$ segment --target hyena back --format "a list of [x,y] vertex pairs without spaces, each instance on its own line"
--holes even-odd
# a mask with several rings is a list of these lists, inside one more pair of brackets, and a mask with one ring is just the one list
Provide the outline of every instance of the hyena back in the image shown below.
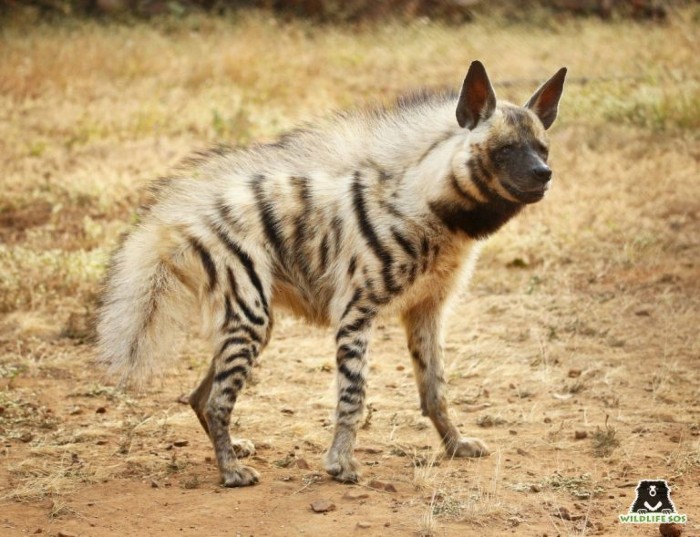
[[284,307],[314,323],[335,327],[338,395],[334,436],[325,461],[327,471],[341,482],[356,482],[360,474],[352,452],[365,398],[366,358],[371,329],[379,313],[398,313],[405,327],[423,413],[432,420],[450,456],[479,457],[489,452],[480,439],[462,437],[450,418],[446,401],[441,342],[445,306],[475,262],[479,241],[497,230],[526,205],[542,199],[551,180],[545,131],[555,119],[566,72],[563,68],[535,92],[524,108],[497,100],[482,63],[472,62],[460,94],[422,94],[399,101],[394,108],[343,114],[283,136],[274,143],[240,150],[222,149],[194,158],[179,175],[154,187],[155,201],[113,257],[98,321],[99,346],[102,358],[123,381],[140,383],[172,353],[170,345],[192,311],[199,312],[215,353],[206,377],[190,398],[191,405],[212,442],[224,486],[245,486],[258,482],[258,473],[238,460],[255,449],[248,440],[231,441],[229,433],[230,414],[254,363],[270,338],[273,308]]

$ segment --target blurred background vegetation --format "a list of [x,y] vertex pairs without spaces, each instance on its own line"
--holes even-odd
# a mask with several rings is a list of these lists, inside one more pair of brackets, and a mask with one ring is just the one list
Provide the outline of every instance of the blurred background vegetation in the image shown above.
[[301,17],[329,23],[353,23],[381,19],[389,17],[403,19],[422,17],[457,23],[467,21],[479,15],[494,15],[517,20],[532,17],[533,13],[547,12],[562,16],[586,16],[607,19],[627,18],[662,21],[667,18],[669,10],[684,4],[699,3],[697,0],[453,0],[191,0],[0,0],[0,11],[5,18],[40,19],[48,17],[80,16],[87,17],[127,18],[131,17],[146,18],[164,15],[184,15],[195,12],[208,12],[222,15],[244,9],[262,9],[288,17]]

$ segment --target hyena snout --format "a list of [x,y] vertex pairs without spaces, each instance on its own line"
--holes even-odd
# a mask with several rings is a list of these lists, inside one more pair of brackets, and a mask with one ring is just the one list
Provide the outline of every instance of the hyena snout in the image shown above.
[[552,176],[552,171],[550,167],[545,164],[541,164],[532,168],[529,174],[531,178],[532,182],[536,183],[540,185],[545,185],[550,181]]

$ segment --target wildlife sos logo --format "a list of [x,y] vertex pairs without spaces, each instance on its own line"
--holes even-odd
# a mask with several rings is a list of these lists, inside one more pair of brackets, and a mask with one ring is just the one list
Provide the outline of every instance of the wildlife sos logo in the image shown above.
[[670,495],[670,488],[665,480],[641,480],[636,488],[636,496],[631,506],[628,514],[619,515],[619,519],[621,523],[687,523],[687,515],[676,513],[675,507]]

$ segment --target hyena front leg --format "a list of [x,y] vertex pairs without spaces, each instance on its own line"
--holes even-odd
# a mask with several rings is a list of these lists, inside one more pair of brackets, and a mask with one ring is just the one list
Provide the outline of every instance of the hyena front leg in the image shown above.
[[337,365],[337,381],[338,397],[335,428],[332,444],[327,453],[325,463],[326,471],[337,480],[343,482],[357,482],[360,476],[359,466],[353,455],[358,423],[362,416],[365,398],[365,380],[367,365],[366,359],[369,336],[375,312],[371,307],[364,306],[359,303],[361,293],[357,291],[341,319],[336,337],[337,349],[336,359]]
[[402,314],[407,335],[408,343],[420,397],[422,413],[430,418],[439,433],[448,455],[458,457],[480,457],[488,454],[489,450],[485,443],[477,438],[462,437],[450,418],[445,394],[446,388],[441,341],[442,321],[442,307],[434,304],[421,304]]
[[[247,440],[232,441],[229,433],[230,417],[236,400],[250,373],[253,363],[269,338],[270,320],[267,302],[263,291],[254,286],[250,288],[236,282],[232,271],[228,269],[229,289],[225,290],[222,328],[215,335],[216,351],[207,375],[200,385],[190,396],[190,403],[213,444],[222,481],[227,488],[256,484],[260,478],[257,471],[240,463],[238,458],[255,452],[254,444]],[[251,296],[257,298],[249,300]]]

